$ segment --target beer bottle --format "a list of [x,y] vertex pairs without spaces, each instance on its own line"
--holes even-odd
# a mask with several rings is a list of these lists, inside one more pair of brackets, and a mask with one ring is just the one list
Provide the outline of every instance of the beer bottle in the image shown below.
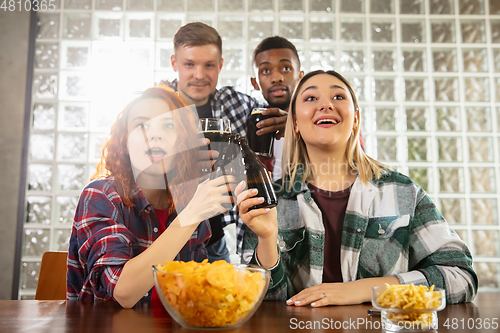
[[247,138],[239,138],[239,145],[242,155],[248,189],[256,188],[258,191],[257,197],[264,197],[264,202],[258,205],[253,206],[248,210],[263,208],[274,208],[277,204],[277,198],[273,188],[272,181],[268,171],[264,165],[250,148],[246,139]]

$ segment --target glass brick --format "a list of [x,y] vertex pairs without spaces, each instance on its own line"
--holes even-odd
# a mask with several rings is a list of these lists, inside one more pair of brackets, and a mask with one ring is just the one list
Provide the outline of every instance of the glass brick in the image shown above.
[[483,21],[461,20],[461,31],[462,43],[485,43],[486,40],[485,35],[485,30],[484,21]]
[[61,95],[63,99],[87,99],[90,95],[90,89],[89,85],[88,78],[85,74],[76,73],[72,72],[66,72],[61,74]]
[[495,72],[500,73],[500,49],[495,49],[497,50],[493,50],[493,60],[494,68]]
[[491,42],[494,43],[500,43],[500,20],[490,20],[491,28]]
[[327,12],[334,12],[335,10],[335,0],[309,0],[309,11],[312,12],[318,12],[322,13]]
[[64,134],[60,133],[58,140],[58,159],[62,161],[77,161],[86,160],[86,152],[87,140],[88,134],[72,134],[66,133]]
[[59,14],[37,13],[37,19],[36,38],[41,39],[57,39],[59,36]]
[[250,11],[267,12],[274,12],[274,1],[262,0],[248,0],[248,7]]
[[49,104],[35,103],[33,107],[33,113],[32,128],[35,130],[49,130],[55,128],[56,116],[56,112],[57,108],[56,104]]
[[496,0],[489,0],[489,11],[490,15],[500,15],[500,2],[499,2]]
[[396,61],[395,62],[396,56],[396,52],[393,48],[392,50],[387,48],[381,49],[374,49],[373,47],[371,57],[373,60],[373,70],[376,71],[392,72],[397,70]]
[[341,20],[340,33],[341,37],[340,42],[364,42],[365,40],[364,25],[364,21],[359,21],[352,19],[348,20]]
[[456,49],[444,49],[442,50],[433,50],[433,66],[435,72],[457,72]]
[[469,102],[485,102],[489,101],[489,82],[488,78],[481,78],[467,77],[464,78],[465,90],[465,100]]
[[332,48],[328,47],[311,47],[309,54],[309,65],[310,63],[309,69],[312,71],[322,69],[327,70],[335,68],[336,60],[335,52]]
[[253,41],[257,41],[259,42],[265,38],[269,37],[274,35],[274,16],[250,16],[249,19],[249,29],[248,36],[249,40]]
[[465,209],[465,204],[463,199],[454,199],[456,198],[451,199],[445,198],[447,199],[440,199],[441,207],[440,211],[446,220],[449,224],[466,224],[466,219],[464,218],[465,214],[464,207]]
[[450,162],[461,161],[463,160],[462,153],[462,142],[460,138],[456,137],[437,137],[438,145],[438,156],[440,161]]
[[210,12],[214,11],[214,5],[213,0],[188,0],[188,11],[203,11]]
[[223,41],[243,41],[244,35],[243,31],[244,21],[244,17],[239,17],[231,16],[229,17],[219,17],[219,23],[217,29]]
[[341,72],[365,72],[365,65],[366,61],[365,52],[363,49],[345,49],[345,48],[341,50],[340,61],[341,66],[340,69]]
[[25,290],[27,289],[31,289],[36,290],[37,285],[38,281],[38,277],[40,268],[40,262],[24,262],[22,263],[21,282],[21,289]]
[[29,164],[28,169],[28,190],[33,191],[51,191],[52,187],[52,181],[53,169],[52,165],[42,164]]
[[[124,52],[123,47],[123,43],[118,41],[114,42],[106,41],[108,42],[93,42],[92,53],[92,63],[93,67],[102,71],[108,71],[111,69],[118,71],[123,71],[123,64],[122,60]],[[106,81],[109,77],[101,77],[101,81],[93,83],[99,83],[99,85],[102,81]],[[117,83],[113,81],[109,87],[111,87]],[[98,91],[94,86],[92,91]]]
[[378,21],[374,21],[372,18],[371,23],[371,38],[372,42],[389,43],[395,43],[395,24],[393,20],[387,21],[382,20]]
[[395,137],[378,137],[376,138],[377,146],[377,159],[381,161],[396,161],[397,159],[397,142]]
[[172,70],[171,63],[171,56],[174,52],[173,47],[170,43],[168,44],[162,44],[156,43],[157,49],[156,53],[159,58],[156,63],[159,68]]
[[166,38],[173,39],[173,38],[175,34],[182,25],[182,19],[170,18],[165,17],[163,18],[159,18],[159,30],[158,34],[159,38],[165,39]]
[[425,50],[416,49],[412,50],[402,50],[403,58],[402,56],[404,70],[407,72],[422,72],[427,69],[424,68],[426,63],[425,58]]
[[364,13],[365,11],[365,0],[339,0],[340,2],[340,12],[343,13]]
[[88,178],[86,174],[86,166],[79,164],[58,164],[57,175],[57,189],[61,191],[81,191],[88,182]]
[[57,97],[57,91],[58,77],[57,73],[34,73],[33,87],[34,97],[40,99],[53,99]]
[[102,149],[104,145],[107,134],[103,133],[91,133],[90,135],[89,146],[89,161],[94,161],[96,162],[100,160],[102,152]]
[[121,18],[114,16],[102,16],[100,17],[96,17],[97,23],[97,38],[121,38]]
[[493,193],[496,191],[495,180],[495,173],[494,168],[481,168],[470,168],[470,178],[471,192],[480,193]]
[[87,9],[85,10],[91,9],[92,5],[92,0],[65,0],[64,5],[65,9]]
[[79,198],[76,196],[57,196],[56,201],[56,219],[57,223],[71,225],[73,222],[74,215],[75,213]]
[[241,91],[245,91],[246,87],[246,85],[245,87],[246,81],[244,77],[239,76],[231,77],[227,76],[225,77],[221,77],[219,80],[220,86],[231,86],[235,87],[236,90]]
[[229,49],[225,48],[224,50],[223,48],[224,60],[224,67],[226,70],[243,71],[245,70],[244,65],[244,57],[243,50],[240,48],[234,48]]
[[51,197],[45,196],[47,197],[39,196],[27,196],[27,210],[26,223],[33,223],[49,225],[51,224]]
[[304,31],[305,31],[303,19],[295,18],[285,18],[281,17],[280,22],[280,28],[279,26],[280,36],[281,36],[292,41],[300,41],[304,39]]
[[35,68],[50,69],[54,68],[58,68],[59,64],[59,58],[58,43],[40,43],[36,43],[35,56]]
[[454,14],[454,0],[430,0],[430,13],[433,14]]
[[309,25],[310,41],[318,42],[325,41],[331,41],[335,40],[335,24],[334,20],[330,19],[318,20],[310,19]]
[[[121,0],[96,0],[95,3],[95,8],[98,10],[106,10],[119,11],[123,10],[123,1]],[[171,1],[175,1],[173,0],[168,0]]]
[[500,245],[499,238],[499,232],[492,230],[473,230],[472,233],[473,234],[475,254],[477,256],[499,256],[500,254],[499,243]]
[[67,129],[84,128],[86,127],[88,115],[88,106],[85,104],[75,104],[77,105],[63,104],[61,110],[62,108],[62,116],[60,117],[61,121],[61,128]]
[[461,239],[466,242],[468,243],[468,239],[467,232],[466,230],[454,230],[460,238]]
[[408,161],[425,162],[430,160],[430,154],[428,157],[428,139],[420,137],[407,137],[408,150],[407,148],[408,154]]
[[459,99],[458,79],[450,77],[442,78],[438,78],[434,78],[435,93],[435,97],[436,101],[446,101],[444,102],[453,101],[458,101]]
[[52,247],[54,251],[68,251],[71,234],[71,229],[56,229],[54,230],[53,241],[53,245]]
[[304,12],[304,0],[279,0],[279,8],[281,12]]
[[440,131],[461,131],[461,125],[460,108],[456,107],[442,107],[440,108],[436,108],[436,113],[437,129]]
[[400,0],[400,10],[401,14],[415,14],[415,15],[419,14],[423,14],[425,13],[424,2],[423,0]]
[[127,11],[153,11],[154,6],[153,4],[153,0],[127,0]]
[[[138,44],[134,43],[128,43],[125,48],[125,54],[124,59],[126,64],[134,64],[134,69],[148,69],[152,66],[153,60],[152,56],[154,51],[151,49],[152,45],[150,44],[146,44],[142,43]],[[128,82],[133,82],[132,80]]]
[[128,36],[132,38],[150,38],[151,36],[151,19],[130,19],[128,23]]
[[358,77],[346,75],[345,77],[351,85],[356,95],[359,103],[360,102],[366,101],[365,94],[366,94],[365,83],[365,76]]
[[406,126],[408,131],[424,131],[428,130],[428,118],[429,118],[428,114],[427,109],[423,108],[406,108]]
[[491,118],[491,108],[471,107],[466,107],[466,113],[468,122],[468,126],[467,130],[470,132],[491,132],[492,128],[491,123],[492,119]]
[[67,13],[64,15],[63,32],[63,37],[69,39],[89,39],[91,36],[91,13]]
[[474,269],[478,277],[478,288],[500,288],[500,264],[491,262],[474,262]]
[[464,71],[469,72],[487,72],[487,49],[467,49],[463,51],[463,55]]
[[[464,175],[463,168],[459,168],[439,167],[439,176],[440,192],[447,193],[464,193]],[[454,206],[461,203],[460,199],[450,199],[450,206],[452,202]],[[455,221],[461,221],[461,219],[455,219]],[[450,212],[449,214],[451,215],[454,213]],[[449,205],[447,208],[451,208]]]
[[379,131],[395,131],[396,118],[395,113],[396,115],[396,110],[393,108],[377,108],[375,109],[376,121],[376,130]]
[[32,256],[41,257],[44,252],[50,250],[50,229],[33,229],[25,228],[24,233],[24,245],[23,247],[25,256]]
[[455,24],[454,20],[433,20],[431,24],[431,34],[433,43],[456,43]]
[[218,0],[219,2],[219,6],[218,8],[219,12],[223,12],[230,11],[228,12],[240,11],[244,11],[244,0]]
[[382,14],[390,14],[394,13],[394,0],[370,0],[370,11],[371,13]]
[[395,83],[394,78],[373,78],[373,91],[372,96],[374,101],[395,101]]
[[407,20],[409,21],[403,20],[406,22],[401,24],[401,41],[404,43],[425,43],[425,21],[415,21]]
[[477,162],[493,162],[493,149],[492,138],[480,137],[468,137],[469,147],[469,160]]
[[497,212],[497,199],[491,199],[479,198],[477,199],[471,199],[472,223],[475,224],[491,225],[495,224],[498,225]]
[[427,89],[426,79],[414,78],[410,79],[408,78],[404,80],[405,84],[405,101],[426,101],[427,99],[426,93]]
[[30,154],[30,161],[52,161],[54,157],[54,133],[40,134],[32,133],[30,136],[30,142],[29,146]]
[[62,67],[69,68],[83,68],[88,67],[89,63],[90,55],[90,46],[86,45],[81,45],[81,46],[73,44],[66,44],[66,42],[63,42],[62,57]]
[[495,98],[497,102],[500,102],[500,77],[498,77],[494,79],[495,89],[496,93],[496,97]]
[[122,109],[122,107],[108,101],[99,101],[91,104],[90,113],[90,127],[104,129],[108,130],[115,121],[118,114]]
[[409,176],[415,183],[421,187],[426,191],[429,191],[429,178],[431,170],[427,168],[409,168]]
[[459,13],[462,15],[483,14],[484,14],[484,5],[483,0],[459,0]]

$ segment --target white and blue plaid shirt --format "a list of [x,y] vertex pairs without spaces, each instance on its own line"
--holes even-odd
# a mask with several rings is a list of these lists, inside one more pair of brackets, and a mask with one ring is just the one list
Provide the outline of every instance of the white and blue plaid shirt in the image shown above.
[[[242,137],[246,137],[247,120],[253,108],[260,107],[267,107],[268,105],[257,100],[256,99],[238,91],[233,86],[225,86],[217,90],[209,97],[214,118],[228,119],[230,121],[232,133],[236,133]],[[225,226],[231,223],[236,223],[237,253],[241,255],[242,244],[244,232],[242,220],[239,217],[236,207],[223,215],[223,222]],[[160,83],[168,86],[177,92],[178,84],[177,78],[171,82],[161,81]]]

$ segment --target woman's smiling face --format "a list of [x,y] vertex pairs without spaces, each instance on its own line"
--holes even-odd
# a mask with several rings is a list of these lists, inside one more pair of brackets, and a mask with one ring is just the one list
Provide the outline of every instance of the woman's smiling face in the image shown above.
[[335,76],[328,74],[318,74],[305,81],[298,92],[296,102],[295,125],[295,132],[299,132],[309,150],[311,146],[324,147],[328,147],[345,150],[348,141],[354,126],[358,126],[358,115],[355,109],[353,99],[349,90],[345,84]]
[[141,173],[156,175],[162,175],[172,169],[173,163],[173,157],[176,152],[175,148],[178,134],[175,126],[171,109],[164,100],[157,98],[151,98],[137,102],[130,111],[128,121],[128,149],[132,165],[136,178]]

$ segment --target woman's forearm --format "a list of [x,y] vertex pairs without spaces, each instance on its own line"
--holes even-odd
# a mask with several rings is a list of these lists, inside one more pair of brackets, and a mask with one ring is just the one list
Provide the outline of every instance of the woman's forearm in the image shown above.
[[268,269],[274,267],[278,262],[279,256],[277,248],[277,236],[272,236],[264,239],[260,237],[257,245],[256,252],[257,258],[261,266]]

